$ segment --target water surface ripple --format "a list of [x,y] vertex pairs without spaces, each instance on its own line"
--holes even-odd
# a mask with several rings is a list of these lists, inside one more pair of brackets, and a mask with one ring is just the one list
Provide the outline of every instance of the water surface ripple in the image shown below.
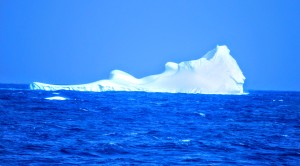
[[300,92],[253,91],[246,95],[207,95],[129,92],[108,92],[96,93],[60,91],[56,92],[32,91],[24,88],[2,85],[0,92],[0,165],[131,165],[267,165],[300,165]]

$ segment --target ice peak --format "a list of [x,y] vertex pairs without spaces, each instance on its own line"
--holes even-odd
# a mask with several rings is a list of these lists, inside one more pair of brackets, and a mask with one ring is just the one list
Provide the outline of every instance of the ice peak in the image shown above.
[[229,48],[225,45],[220,45],[222,46],[216,45],[218,46],[214,49],[216,49],[216,53],[229,54],[230,52]]
[[217,44],[216,49],[225,49],[229,50],[227,46],[228,45],[218,45]]
[[230,55],[230,51],[226,45],[217,45],[216,48],[210,51],[202,57],[208,60],[212,59],[212,58],[224,56]]

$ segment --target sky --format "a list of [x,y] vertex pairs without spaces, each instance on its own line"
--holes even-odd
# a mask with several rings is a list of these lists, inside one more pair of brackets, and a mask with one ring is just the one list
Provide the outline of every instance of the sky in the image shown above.
[[164,69],[164,64],[169,61],[178,62],[197,59],[218,45],[227,45],[231,51],[231,55],[235,58],[246,78],[244,89],[249,90],[291,90],[300,91],[300,34],[300,0],[294,0],[242,0],[125,0],[91,0],[87,1],[71,0],[0,0],[0,83],[18,83],[27,84],[35,81],[56,84],[74,84],[87,83],[108,78],[111,70],[118,69],[129,73],[138,78],[149,75],[161,73]]

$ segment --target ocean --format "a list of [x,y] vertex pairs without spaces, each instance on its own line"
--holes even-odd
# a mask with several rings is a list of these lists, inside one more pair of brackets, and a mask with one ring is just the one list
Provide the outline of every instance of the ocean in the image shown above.
[[22,85],[0,84],[0,165],[296,165],[300,165],[300,92],[262,91],[251,91],[246,95],[214,95],[192,94],[149,93],[141,92],[89,92],[57,91],[53,92],[29,90],[29,85]]

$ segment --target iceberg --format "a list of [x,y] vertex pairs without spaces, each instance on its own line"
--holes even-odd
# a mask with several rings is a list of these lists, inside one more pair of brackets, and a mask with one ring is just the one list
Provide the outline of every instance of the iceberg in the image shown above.
[[50,97],[44,98],[47,100],[66,100],[68,99],[60,96],[52,96],[54,97]]
[[72,85],[56,85],[34,82],[30,84],[30,89],[35,90],[55,91],[60,90],[87,91],[97,92],[112,91],[133,91],[156,92],[179,93],[189,93],[212,94],[244,94],[243,86],[245,78],[235,59],[230,54],[230,50],[225,46],[219,46],[205,54],[202,58],[195,60],[180,62],[181,63],[167,62],[165,65],[165,71],[160,74],[147,76],[139,79],[125,72],[118,70],[113,70],[110,74],[109,79],[96,81],[88,84]]

